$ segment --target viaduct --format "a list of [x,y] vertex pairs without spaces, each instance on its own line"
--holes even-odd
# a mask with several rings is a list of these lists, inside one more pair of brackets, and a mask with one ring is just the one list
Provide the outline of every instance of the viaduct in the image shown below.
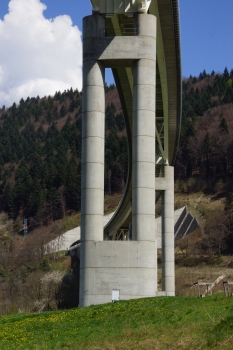
[[[105,303],[120,299],[128,299],[164,295],[175,296],[174,247],[174,164],[179,137],[181,116],[181,63],[180,50],[179,7],[178,0],[92,0],[92,15],[83,18],[83,98],[82,113],[83,117],[82,144],[81,234],[80,259],[80,283],[79,302],[80,306]],[[125,192],[114,215],[103,228],[104,202],[104,155],[105,133],[105,103],[104,80],[105,68],[111,68],[120,97],[126,124],[128,143],[128,178]],[[155,223],[155,204],[158,197],[162,198],[162,238],[161,248],[157,243],[157,229]],[[157,248],[162,249],[162,291],[158,292],[157,283]]]

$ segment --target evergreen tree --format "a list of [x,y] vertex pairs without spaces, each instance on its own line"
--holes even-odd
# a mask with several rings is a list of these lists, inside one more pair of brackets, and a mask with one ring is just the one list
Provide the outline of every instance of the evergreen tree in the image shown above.
[[228,133],[228,126],[225,118],[223,117],[221,120],[220,124],[219,125],[220,130],[224,133]]
[[224,79],[227,80],[229,79],[229,73],[227,67],[225,67],[223,74]]

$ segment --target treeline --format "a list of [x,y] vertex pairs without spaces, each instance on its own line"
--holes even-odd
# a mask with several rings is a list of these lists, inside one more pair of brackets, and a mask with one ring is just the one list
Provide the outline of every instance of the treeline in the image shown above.
[[[82,120],[81,115],[82,95],[78,90],[70,90],[55,93],[54,97],[34,98],[21,99],[19,106],[13,105],[6,110],[4,106],[0,112],[0,185],[1,211],[5,211],[12,218],[22,217],[30,218],[30,225],[42,225],[59,218],[70,212],[76,212],[80,210],[81,182],[81,140]],[[127,143],[124,134],[124,118],[121,111],[117,113],[114,104],[108,104],[106,110],[106,157],[105,161],[106,191],[110,193],[123,190],[126,179],[127,159]],[[111,90],[115,87],[105,87]]]
[[193,190],[199,190],[205,188],[213,189],[220,182],[226,182],[232,179],[233,169],[233,69],[229,72],[226,67],[222,74],[217,74],[213,71],[210,75],[204,71],[200,74],[198,78],[191,76],[183,81],[183,99],[182,126],[179,147],[175,167],[175,175],[178,180],[193,178]]

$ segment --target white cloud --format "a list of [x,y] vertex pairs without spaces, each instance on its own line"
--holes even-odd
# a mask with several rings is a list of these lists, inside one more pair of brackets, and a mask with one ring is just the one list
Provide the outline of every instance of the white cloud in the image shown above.
[[62,91],[71,87],[81,90],[82,86],[82,52],[81,33],[77,26],[73,26],[71,18],[67,15],[59,16],[53,19],[46,19],[42,13],[47,7],[39,0],[11,0],[9,3],[9,12],[0,23],[0,107],[3,105],[9,106],[14,102],[18,103],[21,98],[37,96],[52,95],[58,90]]

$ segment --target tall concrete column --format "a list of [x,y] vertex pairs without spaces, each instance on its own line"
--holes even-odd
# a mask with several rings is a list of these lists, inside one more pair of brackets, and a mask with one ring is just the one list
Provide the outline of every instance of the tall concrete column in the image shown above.
[[144,36],[145,46],[147,43],[147,37],[154,37],[154,46],[152,50],[154,50],[154,59],[140,59],[134,63],[133,71],[134,75],[133,90],[133,123],[132,140],[133,144],[132,177],[132,232],[133,240],[142,241],[155,241],[156,234],[155,231],[155,104],[156,66],[156,17],[146,14],[141,14],[137,16],[138,36]]
[[[92,251],[86,247],[89,241],[103,241],[103,225],[104,203],[104,148],[105,126],[105,104],[104,81],[104,68],[103,63],[93,60],[93,54],[88,55],[88,50],[84,50],[85,54],[83,58],[83,82],[82,117],[82,169],[81,192],[81,235],[80,262],[80,305],[85,306],[85,294],[89,294],[90,287],[93,283],[93,275],[90,270],[86,267],[91,258]],[[83,45],[85,49],[85,39],[87,39],[95,41],[101,34],[104,31],[105,25],[104,19],[98,15],[85,17],[83,20]]]
[[175,281],[174,244],[174,168],[170,166],[164,166],[165,172],[166,189],[164,192],[163,197],[162,230],[162,290],[165,291],[168,296],[175,296]]

